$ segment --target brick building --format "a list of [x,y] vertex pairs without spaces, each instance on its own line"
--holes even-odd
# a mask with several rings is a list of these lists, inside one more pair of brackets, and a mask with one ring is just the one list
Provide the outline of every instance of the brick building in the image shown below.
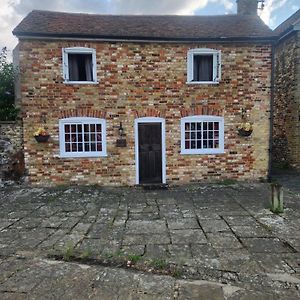
[[[238,14],[218,16],[115,16],[76,14],[41,11],[33,11],[15,28],[14,33],[19,39],[17,54],[19,58],[21,98],[23,112],[25,161],[30,183],[48,185],[69,183],[115,185],[131,185],[145,183],[161,183],[176,184],[206,180],[235,179],[239,180],[267,178],[269,166],[271,58],[273,32],[257,17],[257,0],[238,0]],[[34,138],[34,131],[43,125],[51,136],[46,143],[38,143]],[[238,134],[237,125],[246,122],[253,124],[253,133],[247,137]]]
[[273,141],[273,160],[275,166],[291,166],[300,168],[300,9],[297,12],[276,28],[274,32],[278,35],[278,40],[275,49],[275,68],[274,112]]

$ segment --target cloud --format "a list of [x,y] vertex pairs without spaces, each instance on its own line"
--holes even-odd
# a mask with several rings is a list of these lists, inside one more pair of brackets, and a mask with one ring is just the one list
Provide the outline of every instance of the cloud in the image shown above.
[[221,4],[223,5],[225,9],[225,13],[233,13],[234,3],[236,1],[226,0],[211,0],[211,2]]
[[[11,33],[14,27],[33,9],[73,12],[80,12],[106,14],[189,14],[193,14],[198,9],[205,7],[209,1],[215,1],[213,0],[129,0],[68,0],[64,1],[58,0],[43,1],[39,0],[0,0],[0,30],[1,34],[0,39],[0,48],[6,46],[10,49],[13,49],[17,43],[17,39]],[[222,0],[224,3],[230,0]]]
[[269,26],[272,28],[276,27],[275,26],[276,19],[276,15],[274,14],[274,10],[275,11],[282,7],[286,4],[288,0],[266,0],[264,8],[260,14],[261,19]]

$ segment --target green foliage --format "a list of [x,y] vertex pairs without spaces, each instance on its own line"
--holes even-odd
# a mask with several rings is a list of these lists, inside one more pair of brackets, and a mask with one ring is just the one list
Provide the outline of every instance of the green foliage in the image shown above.
[[164,269],[168,266],[167,262],[163,259],[154,259],[150,262],[151,266],[152,266],[157,269],[163,270]]
[[132,262],[134,264],[138,262],[138,261],[142,259],[142,256],[138,255],[129,255],[128,258],[128,260]]
[[72,243],[73,242],[68,242],[63,254],[63,260],[66,261],[70,261],[70,260],[74,255],[74,247]]
[[19,110],[15,107],[14,102],[14,84],[17,74],[16,70],[12,63],[7,62],[7,50],[5,46],[0,53],[0,121],[11,121],[16,120]]

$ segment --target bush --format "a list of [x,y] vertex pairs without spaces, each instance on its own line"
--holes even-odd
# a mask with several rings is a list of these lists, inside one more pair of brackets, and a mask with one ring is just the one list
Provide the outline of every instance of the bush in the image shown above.
[[1,49],[0,58],[0,121],[12,121],[16,120],[19,110],[15,107],[14,102],[14,83],[17,75],[17,71],[12,64],[7,61],[7,48],[5,47]]

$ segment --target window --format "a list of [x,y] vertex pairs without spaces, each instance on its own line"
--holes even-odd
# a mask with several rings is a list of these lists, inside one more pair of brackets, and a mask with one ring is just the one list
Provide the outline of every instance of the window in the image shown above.
[[63,73],[64,79],[66,83],[96,83],[96,54],[95,49],[85,48],[75,47],[77,48],[63,48]]
[[76,117],[72,118],[61,119],[59,122],[60,150],[60,157],[93,157],[106,156],[106,122],[104,119],[92,118],[85,118]]
[[206,84],[209,83],[219,83],[221,76],[221,52],[217,50],[211,49],[192,49],[188,51],[187,64],[187,82],[190,83]]
[[224,153],[224,118],[216,116],[192,116],[190,117],[186,117],[181,119],[181,154],[209,154]]

